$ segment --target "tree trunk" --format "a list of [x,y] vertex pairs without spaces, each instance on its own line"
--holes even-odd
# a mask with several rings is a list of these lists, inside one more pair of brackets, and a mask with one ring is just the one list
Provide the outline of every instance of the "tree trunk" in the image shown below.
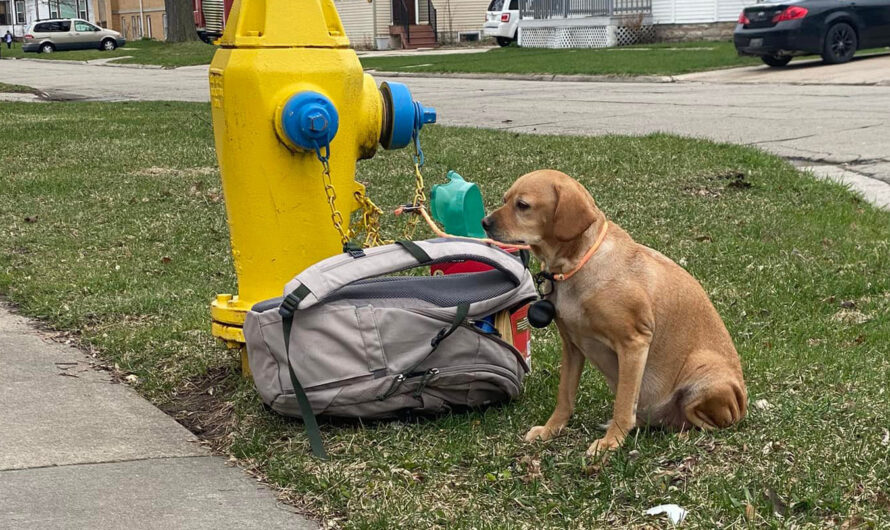
[[166,42],[180,42],[198,40],[193,14],[194,10],[194,6],[192,0],[165,0],[165,8],[167,16],[167,31]]

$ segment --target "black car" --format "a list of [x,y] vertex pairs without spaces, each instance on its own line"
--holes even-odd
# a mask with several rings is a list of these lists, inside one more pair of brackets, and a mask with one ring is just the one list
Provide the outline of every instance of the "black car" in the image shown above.
[[798,2],[770,4],[760,4],[744,9],[739,18],[734,34],[735,47],[741,55],[759,56],[769,66],[786,66],[795,55],[820,54],[826,63],[841,63],[849,61],[858,49],[890,46],[890,0],[803,0]]

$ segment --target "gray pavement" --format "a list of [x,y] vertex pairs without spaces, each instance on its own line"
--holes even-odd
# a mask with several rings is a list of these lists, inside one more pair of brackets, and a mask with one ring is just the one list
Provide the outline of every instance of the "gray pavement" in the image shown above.
[[885,52],[858,56],[848,63],[837,65],[824,65],[820,59],[795,60],[784,68],[771,68],[759,66],[702,72],[683,75],[675,78],[680,81],[696,81],[718,83],[753,83],[819,85],[873,85],[890,86],[890,54]]
[[228,466],[222,457],[211,456],[190,432],[135,393],[129,386],[116,383],[107,372],[96,370],[82,351],[50,340],[26,320],[0,306],[0,497],[0,528],[186,528],[207,529],[244,527],[306,529],[317,526],[276,501],[273,493],[237,468]]

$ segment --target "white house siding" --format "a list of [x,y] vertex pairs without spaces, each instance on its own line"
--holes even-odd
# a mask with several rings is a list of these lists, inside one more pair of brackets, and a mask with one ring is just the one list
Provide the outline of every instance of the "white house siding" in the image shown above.
[[352,45],[356,47],[373,47],[375,35],[374,36],[373,13],[376,2],[369,2],[366,0],[336,0],[335,5],[345,30]]
[[[433,3],[437,11],[438,33],[448,33],[481,32],[486,14],[486,9],[491,0],[434,0]],[[423,3],[427,0],[417,0]]]
[[722,22],[728,22],[735,21],[745,6],[753,4],[756,0],[652,0],[652,15],[654,24],[688,24]]

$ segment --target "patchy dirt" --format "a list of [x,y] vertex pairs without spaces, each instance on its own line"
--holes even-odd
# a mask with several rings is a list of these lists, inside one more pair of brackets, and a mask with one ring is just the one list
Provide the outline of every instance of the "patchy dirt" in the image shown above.
[[684,190],[691,195],[714,199],[718,199],[725,193],[733,191],[739,191],[751,188],[752,184],[747,178],[746,173],[739,171],[729,171],[713,175],[704,176],[701,180],[705,181],[704,185],[690,186]]
[[224,438],[231,432],[235,419],[233,412],[234,405],[223,397],[233,395],[234,387],[230,370],[223,368],[216,368],[201,376],[191,379],[174,391],[169,402],[159,405],[158,407],[201,439],[209,444],[214,451],[224,453]]

